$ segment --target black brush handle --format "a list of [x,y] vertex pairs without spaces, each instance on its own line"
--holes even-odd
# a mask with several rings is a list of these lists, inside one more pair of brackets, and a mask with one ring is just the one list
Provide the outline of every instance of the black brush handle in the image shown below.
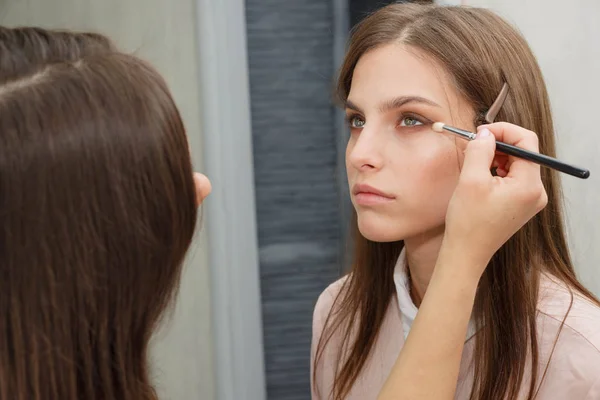
[[557,159],[538,153],[530,151],[511,145],[497,141],[496,146],[497,151],[520,158],[528,160],[538,164],[546,166],[567,174],[583,179],[587,179],[590,175],[589,170],[570,165],[562,162]]

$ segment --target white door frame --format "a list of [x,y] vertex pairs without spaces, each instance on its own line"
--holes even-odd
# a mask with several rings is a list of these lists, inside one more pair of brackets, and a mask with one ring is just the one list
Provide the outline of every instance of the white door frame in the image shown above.
[[209,246],[209,259],[211,282],[214,372],[216,400],[265,400],[266,396],[257,233],[248,73],[245,12],[245,0],[197,0],[196,18],[199,61],[201,120],[205,172],[213,183],[213,192],[203,206]]

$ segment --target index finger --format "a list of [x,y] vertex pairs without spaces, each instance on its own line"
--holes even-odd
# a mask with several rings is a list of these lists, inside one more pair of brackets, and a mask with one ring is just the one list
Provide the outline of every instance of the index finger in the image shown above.
[[[539,153],[539,143],[538,136],[533,132],[517,125],[505,122],[499,122],[478,127],[478,130],[485,128],[489,129],[494,135],[497,141],[503,142],[520,148],[534,152]],[[521,176],[529,181],[530,179],[540,180],[540,165],[536,163],[509,155],[509,163],[510,167],[507,176],[513,178]]]
[[530,151],[539,152],[539,142],[537,134],[531,131],[517,125],[505,122],[497,122],[492,124],[482,125],[477,128],[478,131],[484,128],[488,129],[493,133],[497,140],[502,142],[522,148]]

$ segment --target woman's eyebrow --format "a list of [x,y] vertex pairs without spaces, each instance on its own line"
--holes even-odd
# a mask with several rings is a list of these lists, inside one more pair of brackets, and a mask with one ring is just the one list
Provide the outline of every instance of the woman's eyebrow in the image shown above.
[[[428,105],[436,107],[442,107],[437,103],[424,97],[418,96],[401,96],[382,102],[378,108],[380,113],[385,113],[403,106],[410,103],[419,103]],[[349,99],[347,99],[345,103],[345,108],[349,109],[363,113],[360,107],[358,106]]]

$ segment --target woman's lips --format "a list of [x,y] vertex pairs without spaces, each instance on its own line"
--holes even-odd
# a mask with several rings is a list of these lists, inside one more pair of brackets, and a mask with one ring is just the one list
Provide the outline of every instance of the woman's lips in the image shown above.
[[358,192],[354,197],[356,204],[365,206],[369,206],[383,204],[391,202],[394,200],[393,198],[385,197],[377,194],[365,192]]
[[396,197],[373,187],[369,185],[363,184],[358,184],[353,186],[352,192],[354,196],[354,199],[356,204],[368,206],[369,205],[377,205],[392,202]]

